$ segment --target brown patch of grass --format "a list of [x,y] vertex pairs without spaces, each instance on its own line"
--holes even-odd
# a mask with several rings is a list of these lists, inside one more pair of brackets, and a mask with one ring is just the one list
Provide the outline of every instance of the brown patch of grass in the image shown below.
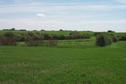
[[[0,84],[15,84],[17,83],[13,80],[7,80],[3,81],[0,81]],[[20,81],[18,81],[18,84],[26,84]]]
[[14,81],[12,80],[8,80],[4,81],[0,81],[0,84],[14,84]]
[[28,70],[28,74],[39,73],[43,73],[47,74],[52,71],[48,70],[43,70],[31,69],[32,70]]
[[123,59],[126,60],[126,57]]

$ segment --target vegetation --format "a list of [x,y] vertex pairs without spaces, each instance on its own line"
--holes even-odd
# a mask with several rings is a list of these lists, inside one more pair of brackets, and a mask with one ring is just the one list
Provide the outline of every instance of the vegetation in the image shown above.
[[117,35],[118,39],[122,41],[126,41],[126,33],[121,34]]
[[[4,45],[9,45],[7,44],[12,45],[10,44],[15,45],[16,45],[16,43],[20,42],[24,42],[27,44],[25,45],[32,46],[36,46],[49,45],[47,46],[52,45],[48,42],[52,42],[50,41],[55,40],[51,43],[54,43],[56,45],[58,44],[58,40],[67,40],[82,39],[89,39],[93,37],[96,37],[96,45],[99,46],[103,46],[110,45],[113,43],[111,42],[124,41],[126,40],[126,35],[125,33],[121,33],[111,32],[109,32],[113,30],[108,30],[108,32],[98,32],[82,31],[67,31],[60,29],[62,30],[56,31],[44,31],[46,30],[42,31],[28,31],[16,30],[12,28],[13,29],[8,30],[0,31],[1,38],[1,42],[0,43]],[[11,40],[9,39],[10,37],[12,41],[7,41],[11,43],[5,43],[8,42],[5,40]],[[47,41],[45,43],[45,40],[49,40]],[[7,38],[4,37],[8,37],[9,38]],[[11,38],[14,37],[13,39]],[[6,38],[5,39],[4,39],[2,38]]]
[[114,42],[117,42],[118,40],[117,36],[116,36],[112,34],[100,33],[101,34],[97,34],[96,37],[96,45],[99,46],[104,46],[111,45],[113,41]]
[[[0,31],[4,33],[2,35],[1,33],[1,38],[3,38],[7,37],[11,39],[13,38],[11,37],[14,37],[13,41],[16,43],[17,42],[24,42],[27,44],[25,45],[32,46],[47,45],[52,45],[50,46],[55,45],[57,45],[57,40],[65,40],[80,39],[90,39],[91,37],[91,35],[87,33],[83,33],[79,32],[75,31],[77,32],[69,32],[69,33],[68,35],[64,34],[65,35],[61,34],[53,34],[45,33],[45,30],[43,34],[42,32],[44,31],[24,31],[20,30],[20,32],[15,30],[16,31],[5,30],[8,32],[2,31]],[[8,45],[8,44],[4,42],[7,42],[6,40],[4,41],[4,39],[0,39],[3,40],[2,42],[1,40],[1,46],[3,42],[4,45]],[[44,43],[43,44],[43,40],[48,40],[48,42]],[[58,32],[64,32],[63,30],[61,31],[61,30]]]
[[3,35],[0,35],[0,45],[16,45],[16,40],[15,35],[11,32],[7,32]]
[[[125,33],[107,32],[99,32],[67,31],[62,30],[56,31],[31,31],[3,30],[5,31],[0,31],[0,84],[55,84],[125,84],[126,80],[126,67],[125,69],[126,63],[126,50]],[[9,46],[4,46],[7,45]],[[17,46],[12,46],[15,45]],[[98,47],[101,46],[103,47]]]
[[118,42],[111,45],[112,46],[102,47],[96,47],[90,48],[92,47],[80,48],[74,47],[70,48],[46,47],[33,47],[13,46],[0,46],[0,84],[37,84],[51,84],[49,83],[56,84],[125,84],[126,80],[126,52],[126,42]]

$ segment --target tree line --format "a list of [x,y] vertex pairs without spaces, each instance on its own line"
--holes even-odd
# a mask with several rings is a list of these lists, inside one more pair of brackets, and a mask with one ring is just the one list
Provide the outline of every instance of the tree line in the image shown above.
[[[28,46],[36,46],[43,45],[52,46],[56,46],[58,42],[58,40],[65,40],[80,39],[89,39],[93,36],[92,35],[85,33],[81,33],[76,31],[68,33],[70,34],[68,35],[64,35],[52,34],[37,32],[24,31],[26,32],[5,32],[5,33],[0,35],[0,45],[17,45],[17,42],[26,42],[24,43]],[[114,42],[121,41],[126,41],[126,33],[119,33],[121,34],[117,33],[118,34],[114,33],[111,33],[110,31],[108,32],[98,32],[94,33],[93,37],[94,35],[96,38],[96,45],[99,46],[105,46],[110,45]],[[44,41],[44,40],[48,40],[49,41]]]
[[70,32],[69,35],[64,35],[52,34],[37,32],[31,32],[27,31],[25,32],[7,32],[2,35],[0,35],[0,45],[16,45],[17,42],[24,42],[29,46],[33,46],[31,45],[35,46],[36,44],[36,46],[41,43],[44,41],[42,40],[48,40],[48,42],[46,42],[46,45],[56,45],[58,40],[65,40],[80,39],[88,39],[92,36],[88,34],[84,34],[77,32]]

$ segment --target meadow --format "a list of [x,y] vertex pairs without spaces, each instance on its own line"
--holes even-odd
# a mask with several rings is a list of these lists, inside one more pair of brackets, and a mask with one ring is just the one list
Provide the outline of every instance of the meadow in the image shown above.
[[125,84],[126,82],[126,41],[119,41],[110,45],[104,47],[100,47],[95,45],[96,39],[93,35],[90,39],[82,39],[62,40],[58,40],[58,42],[57,46],[26,46],[24,42],[18,42],[18,46],[6,45],[0,45],[0,84]]

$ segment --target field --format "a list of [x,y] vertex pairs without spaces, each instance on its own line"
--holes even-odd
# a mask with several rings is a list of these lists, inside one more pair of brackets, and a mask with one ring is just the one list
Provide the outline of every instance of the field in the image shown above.
[[126,42],[122,41],[120,41],[109,46],[103,47],[98,47],[94,45],[95,43],[95,39],[93,36],[91,39],[87,39],[69,40],[63,40],[58,42],[58,46],[54,47],[41,46],[35,47],[28,47],[21,43],[20,42],[18,46],[0,46],[0,84],[125,84],[126,82]]
[[0,84],[126,84],[126,0],[0,0]]

